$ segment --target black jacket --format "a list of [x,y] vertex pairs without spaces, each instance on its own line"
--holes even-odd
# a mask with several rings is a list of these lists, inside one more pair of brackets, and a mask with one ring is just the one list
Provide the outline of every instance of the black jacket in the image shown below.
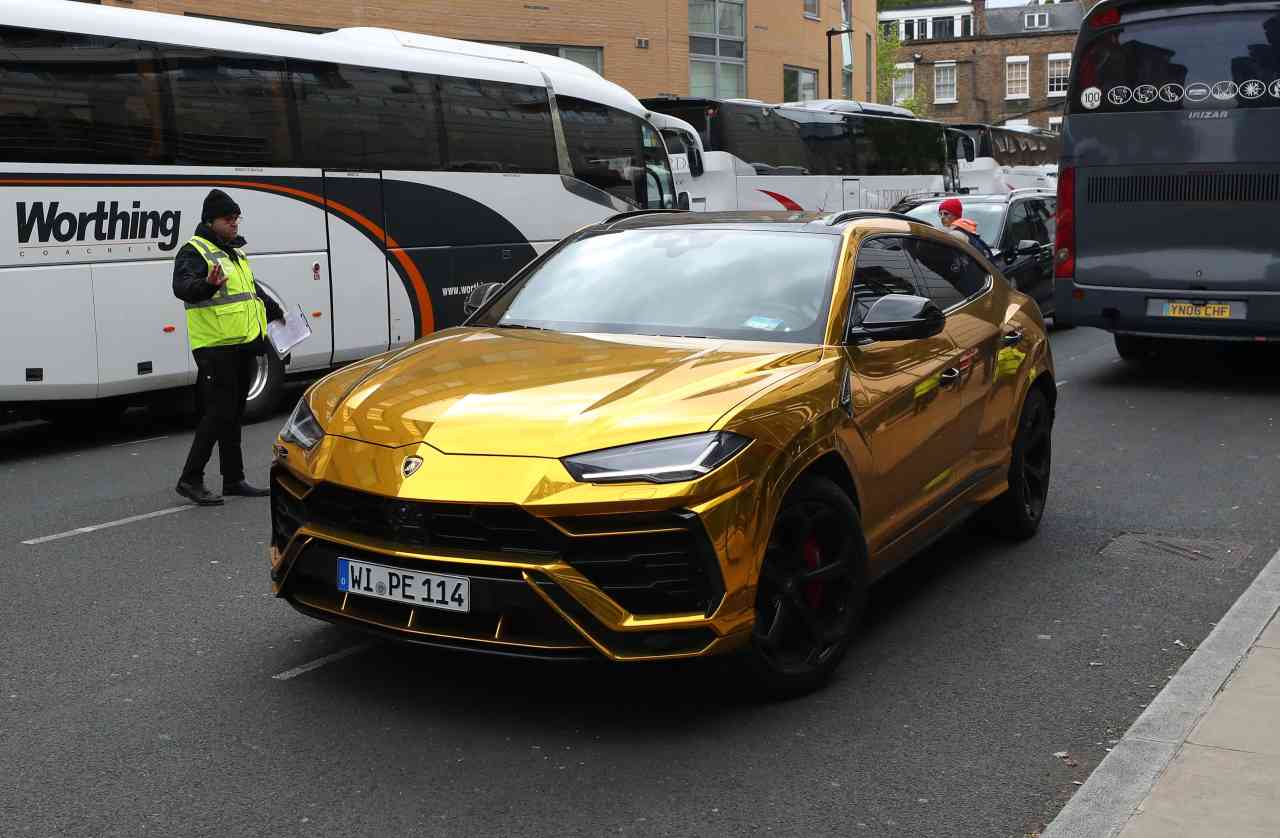
[[[175,297],[187,303],[203,302],[213,296],[218,289],[206,281],[208,266],[203,256],[188,242],[176,253],[172,285]],[[227,244],[223,244],[215,232],[204,222],[196,228],[195,234],[217,245],[237,263],[240,259],[233,248],[244,247],[245,241],[241,236]],[[257,296],[263,301],[268,321],[283,320],[284,313],[280,306],[258,287]]]

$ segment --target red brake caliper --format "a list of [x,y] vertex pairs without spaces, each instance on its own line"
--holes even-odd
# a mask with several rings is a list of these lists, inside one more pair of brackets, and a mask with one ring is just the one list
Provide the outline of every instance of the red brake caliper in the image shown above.
[[[803,551],[803,560],[810,571],[818,569],[821,565],[821,549],[816,536],[810,536],[805,543]],[[819,610],[822,601],[823,583],[819,582],[809,582],[804,585],[804,593],[810,607],[815,611]]]

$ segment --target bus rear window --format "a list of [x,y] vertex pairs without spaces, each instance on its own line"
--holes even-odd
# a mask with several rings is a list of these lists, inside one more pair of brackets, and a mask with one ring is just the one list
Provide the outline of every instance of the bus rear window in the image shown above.
[[1125,24],[1106,30],[1082,47],[1069,101],[1070,112],[1077,114],[1175,110],[1280,107],[1280,12],[1226,12],[1180,16]]

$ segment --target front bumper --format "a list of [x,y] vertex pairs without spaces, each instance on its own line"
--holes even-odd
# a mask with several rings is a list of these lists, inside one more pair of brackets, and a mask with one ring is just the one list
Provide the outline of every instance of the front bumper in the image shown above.
[[[1111,332],[1210,340],[1267,341],[1280,339],[1280,293],[1266,292],[1142,289],[1079,285],[1072,281],[1059,280],[1055,284],[1055,319],[1059,324],[1097,327]],[[1247,306],[1247,317],[1240,319],[1200,319],[1153,316],[1148,305],[1154,300],[1168,300],[1208,302],[1241,302]]]
[[[275,593],[309,616],[348,624],[407,642],[501,654],[559,659],[603,658],[624,661],[701,656],[734,650],[745,641],[752,616],[741,608],[727,608],[721,563],[699,514],[681,511],[540,518],[517,506],[427,502],[381,496],[325,482],[308,483],[280,464],[272,470],[272,582]],[[471,610],[463,614],[339,592],[336,583],[338,558],[357,559],[419,571],[468,576],[471,581]]]

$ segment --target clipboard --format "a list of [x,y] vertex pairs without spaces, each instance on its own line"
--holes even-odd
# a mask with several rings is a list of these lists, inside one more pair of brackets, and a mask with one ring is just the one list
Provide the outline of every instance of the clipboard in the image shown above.
[[311,336],[312,332],[308,322],[299,305],[294,315],[287,313],[284,322],[274,321],[267,324],[267,334],[273,348],[279,357],[283,359],[290,353],[293,348]]

